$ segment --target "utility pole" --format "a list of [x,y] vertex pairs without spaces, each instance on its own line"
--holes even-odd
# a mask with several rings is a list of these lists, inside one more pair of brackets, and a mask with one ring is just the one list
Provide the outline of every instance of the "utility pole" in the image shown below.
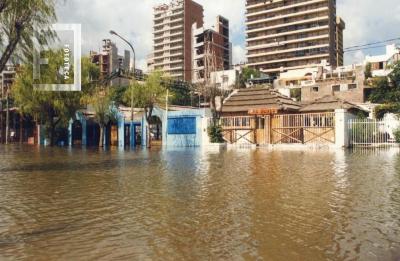
[[6,95],[6,128],[5,139],[5,143],[8,144],[9,134],[9,92],[7,88]]

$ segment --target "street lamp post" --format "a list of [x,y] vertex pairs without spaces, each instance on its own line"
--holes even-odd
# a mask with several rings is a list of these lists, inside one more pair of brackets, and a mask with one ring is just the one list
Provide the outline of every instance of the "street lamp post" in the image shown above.
[[133,53],[133,81],[131,85],[131,119],[132,123],[134,119],[134,115],[133,94],[133,83],[135,80],[136,66],[135,68],[136,57],[134,48],[132,44],[124,38],[114,31],[112,30],[110,30],[110,34],[118,37],[122,40],[129,45]]

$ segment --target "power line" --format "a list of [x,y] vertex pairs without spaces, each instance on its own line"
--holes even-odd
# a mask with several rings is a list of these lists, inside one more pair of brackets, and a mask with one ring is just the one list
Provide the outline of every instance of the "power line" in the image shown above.
[[379,44],[385,43],[393,41],[400,40],[400,38],[392,38],[394,39],[390,39],[382,41],[371,43],[366,44],[362,45],[358,45],[344,48],[345,51],[349,49],[351,49],[365,47],[374,45]]
[[372,49],[381,48],[387,46],[385,45],[379,45],[375,46],[369,47],[354,49],[348,50],[344,50],[344,53],[346,53],[358,51]]

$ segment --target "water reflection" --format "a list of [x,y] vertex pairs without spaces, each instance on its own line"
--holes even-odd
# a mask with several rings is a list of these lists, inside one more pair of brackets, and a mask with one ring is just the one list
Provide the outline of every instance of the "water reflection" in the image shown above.
[[90,259],[225,259],[310,260],[333,259],[390,260],[400,256],[400,163],[398,150],[378,151],[272,151],[260,149],[194,149],[142,150],[126,152],[93,150],[21,147],[0,147],[0,259],[61,259],[65,260]]

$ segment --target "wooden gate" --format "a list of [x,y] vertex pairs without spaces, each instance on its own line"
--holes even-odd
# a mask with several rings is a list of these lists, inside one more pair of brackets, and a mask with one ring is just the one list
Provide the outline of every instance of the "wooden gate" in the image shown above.
[[223,134],[224,138],[228,143],[233,144],[237,143],[242,144],[256,144],[256,122],[255,117],[247,116],[239,116],[237,117],[224,117],[220,118],[220,124],[223,130]]
[[313,113],[311,114],[296,114],[278,115],[272,116],[271,131],[271,144],[324,144],[335,143],[335,113]]
[[255,144],[259,145],[276,144],[335,144],[335,113],[314,113],[312,114],[294,114],[276,115],[252,116],[222,117],[220,123],[223,130],[224,139],[229,143],[234,144]]

